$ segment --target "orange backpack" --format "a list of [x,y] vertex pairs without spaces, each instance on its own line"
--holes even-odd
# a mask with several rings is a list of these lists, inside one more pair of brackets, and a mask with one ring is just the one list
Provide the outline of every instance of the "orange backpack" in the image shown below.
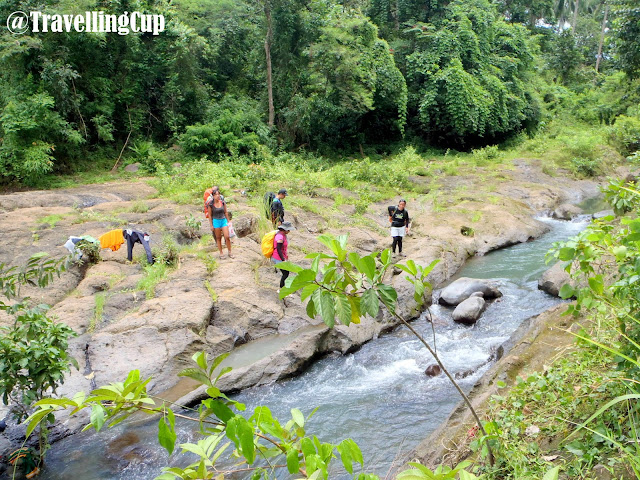
[[213,191],[213,188],[209,188],[204,191],[203,198],[204,204],[203,211],[205,215],[206,218],[209,218],[209,212],[206,203]]

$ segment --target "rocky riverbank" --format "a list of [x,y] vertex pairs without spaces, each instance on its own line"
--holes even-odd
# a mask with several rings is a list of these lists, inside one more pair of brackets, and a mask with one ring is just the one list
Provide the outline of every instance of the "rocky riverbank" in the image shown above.
[[[193,387],[179,383],[175,374],[188,364],[193,353],[204,349],[212,355],[255,350],[259,354],[239,355],[234,370],[222,383],[226,391],[267,383],[297,373],[316,357],[334,351],[349,352],[396,324],[389,318],[365,319],[361,325],[341,326],[328,330],[319,319],[309,319],[299,298],[289,299],[286,307],[277,298],[278,275],[261,255],[257,227],[259,214],[240,192],[225,191],[239,237],[234,242],[235,259],[219,260],[215,265],[203,259],[202,250],[188,249],[202,236],[210,238],[204,247],[206,255],[217,256],[206,227],[194,233],[186,221],[191,214],[200,219],[201,205],[179,205],[156,197],[154,189],[142,182],[83,186],[59,191],[17,193],[0,196],[0,223],[5,239],[0,261],[20,265],[32,254],[43,250],[59,257],[67,252],[62,246],[70,235],[99,235],[115,228],[132,228],[150,233],[152,246],[167,234],[183,245],[178,267],[147,296],[139,285],[145,271],[135,257],[142,253],[134,249],[134,262],[126,262],[126,252],[102,250],[102,261],[88,268],[74,267],[48,289],[27,291],[35,300],[53,305],[51,313],[78,332],[70,350],[81,366],[70,373],[60,393],[67,394],[126,378],[127,372],[137,367],[143,376],[152,376],[151,393],[167,392],[179,399]],[[412,235],[405,241],[405,254],[424,266],[436,258],[442,259],[430,280],[439,285],[456,272],[468,257],[537,237],[547,230],[534,216],[597,195],[597,182],[548,176],[541,172],[536,161],[517,160],[512,170],[504,171],[504,181],[489,188],[473,175],[444,178],[439,203],[427,196],[409,197],[407,207],[413,219]],[[291,260],[303,264],[306,252],[323,250],[316,238],[319,233],[349,234],[350,247],[365,253],[388,248],[386,205],[395,203],[396,199],[371,206],[358,224],[353,223],[353,211],[348,204],[335,209],[329,193],[312,200],[319,210],[330,212],[330,220],[317,213],[287,205],[287,214],[297,227],[290,240]],[[398,289],[402,314],[412,317],[418,314],[409,285],[401,275],[390,275],[389,281]],[[12,425],[0,440],[1,457],[19,439],[22,428]],[[76,432],[84,419],[62,419],[54,435],[58,437]],[[490,193],[490,202],[479,198],[479,192]]]

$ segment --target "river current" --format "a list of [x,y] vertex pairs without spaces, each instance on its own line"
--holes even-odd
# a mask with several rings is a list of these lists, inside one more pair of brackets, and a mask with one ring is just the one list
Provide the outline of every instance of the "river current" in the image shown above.
[[[461,398],[443,375],[431,379],[424,374],[425,368],[435,362],[406,327],[398,327],[391,333],[373,340],[354,353],[343,356],[331,355],[315,363],[303,375],[271,385],[247,389],[234,397],[247,405],[248,412],[258,405],[267,405],[283,423],[289,418],[291,408],[299,408],[306,416],[317,406],[318,410],[307,426],[307,431],[316,434],[321,440],[336,443],[345,438],[353,438],[362,450],[365,461],[365,471],[384,477],[399,454],[410,450],[437,428],[459,402]],[[471,327],[454,323],[451,318],[452,309],[435,305],[431,307],[435,328],[435,345],[449,371],[465,376],[459,383],[468,391],[490,366],[489,357],[496,348],[506,341],[524,320],[542,312],[561,301],[537,289],[537,280],[548,267],[544,260],[545,254],[554,242],[564,240],[576,234],[589,223],[586,219],[570,222],[539,218],[550,226],[551,231],[538,239],[470,259],[456,276],[492,279],[504,295],[490,304],[476,324]],[[87,432],[57,442],[47,456],[47,465],[40,478],[52,480],[150,480],[159,474],[163,465],[190,461],[185,456],[168,459],[165,451],[157,446],[157,421],[136,420],[98,434]],[[192,426],[181,422],[178,427],[178,442],[195,441],[198,437]],[[434,346],[432,327],[423,316],[412,325]],[[330,478],[351,478],[343,470],[336,468]]]

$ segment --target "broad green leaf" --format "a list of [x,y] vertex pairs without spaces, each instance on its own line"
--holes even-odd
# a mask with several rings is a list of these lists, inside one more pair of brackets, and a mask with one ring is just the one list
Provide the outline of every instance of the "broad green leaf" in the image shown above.
[[94,427],[97,432],[101,429],[105,421],[105,415],[104,408],[99,404],[94,404],[91,411],[90,420],[91,423]]
[[169,455],[172,454],[175,447],[176,435],[175,430],[173,426],[167,424],[164,417],[159,419],[158,430],[158,441],[160,445],[168,451]]
[[576,293],[573,287],[569,284],[564,284],[561,288],[559,292],[559,296],[564,299],[567,299],[573,297]]
[[394,312],[397,299],[397,293],[395,289],[391,286],[383,284],[377,285],[377,291],[378,291],[383,302],[391,312]]
[[335,303],[336,313],[339,320],[341,324],[345,325],[349,325],[351,322],[351,318],[352,314],[351,309],[351,304],[346,296],[341,294],[335,296],[336,301]]
[[222,401],[214,399],[210,399],[203,402],[205,406],[211,410],[217,418],[219,418],[222,422],[227,423],[231,418],[235,416],[232,410],[225,404]]
[[304,427],[305,421],[304,416],[300,410],[296,408],[292,408],[291,411],[292,417],[296,424],[300,426],[300,427]]
[[314,282],[316,278],[316,273],[312,270],[302,270],[294,277],[291,283],[290,288],[297,290],[306,286],[310,282]]
[[286,453],[287,467],[289,473],[294,474],[298,472],[300,467],[299,462],[299,455],[298,451],[294,448],[290,448]]
[[27,439],[43,419],[51,413],[54,410],[49,408],[47,409],[43,409],[37,411],[28,418],[27,418],[25,422],[28,422],[28,425],[26,433],[26,437]]
[[188,377],[194,379],[200,383],[209,386],[213,386],[208,376],[198,368],[188,368],[178,373],[178,376],[183,377]]
[[300,266],[288,261],[284,261],[277,264],[277,268],[279,269],[286,270],[291,272],[298,273],[302,271],[303,267]]
[[412,259],[408,259],[410,260],[407,260],[406,264],[409,270],[409,273],[414,276],[418,274],[417,268],[415,263]]
[[309,301],[306,307],[306,312],[308,316],[312,319],[316,317],[317,313],[317,309],[312,295],[310,299],[309,297]]
[[350,447],[343,442],[336,447],[340,455],[342,463],[345,469],[349,474],[353,474],[353,462]]
[[205,352],[196,352],[192,357],[193,361],[203,370],[207,371],[207,356]]
[[361,315],[360,310],[360,301],[361,301],[360,297],[354,297],[350,296],[348,298],[351,308],[351,323],[359,324]]
[[559,260],[564,261],[568,261],[573,260],[576,252],[574,248],[566,247],[564,247],[559,250],[558,256]]
[[389,262],[391,258],[391,251],[388,249],[386,249],[382,251],[381,256],[380,258],[383,265],[387,265]]
[[462,480],[476,480],[479,478],[475,475],[465,470],[461,470],[459,473],[459,479]]
[[360,311],[364,314],[368,314],[374,318],[377,316],[379,309],[379,302],[375,290],[372,288],[365,291],[362,295],[360,301]]
[[604,283],[602,275],[596,275],[595,277],[591,277],[588,279],[588,283],[591,289],[598,295],[602,295],[604,290]]
[[320,287],[319,285],[314,283],[315,284],[310,284],[304,287],[301,292],[301,301],[303,301],[307,298],[315,291]]
[[361,272],[365,274],[367,278],[371,281],[373,280],[376,270],[376,266],[374,258],[370,254],[361,259]]
[[313,293],[312,297],[314,301],[315,307],[322,318],[324,323],[330,327],[334,327],[335,321],[334,300],[330,293],[325,290],[318,290]]
[[543,478],[543,480],[558,480],[559,476],[559,466],[555,466],[557,467],[554,467],[550,470],[546,472]]

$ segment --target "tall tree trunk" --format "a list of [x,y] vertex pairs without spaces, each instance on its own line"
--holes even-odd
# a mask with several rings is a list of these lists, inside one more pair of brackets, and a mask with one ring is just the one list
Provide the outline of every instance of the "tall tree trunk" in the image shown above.
[[272,69],[271,56],[270,52],[272,40],[272,24],[270,4],[270,0],[265,0],[264,7],[265,15],[267,23],[267,31],[264,45],[266,57],[266,66],[267,70],[266,74],[267,78],[268,106],[268,125],[271,129],[274,125],[275,113],[273,101]]
[[596,73],[598,73],[601,60],[602,56],[602,51],[603,45],[606,26],[609,6],[605,4],[605,8],[600,37],[597,57],[595,69]]
[[579,1],[580,0],[575,0],[575,1],[572,24],[572,33],[575,35],[578,17]]

